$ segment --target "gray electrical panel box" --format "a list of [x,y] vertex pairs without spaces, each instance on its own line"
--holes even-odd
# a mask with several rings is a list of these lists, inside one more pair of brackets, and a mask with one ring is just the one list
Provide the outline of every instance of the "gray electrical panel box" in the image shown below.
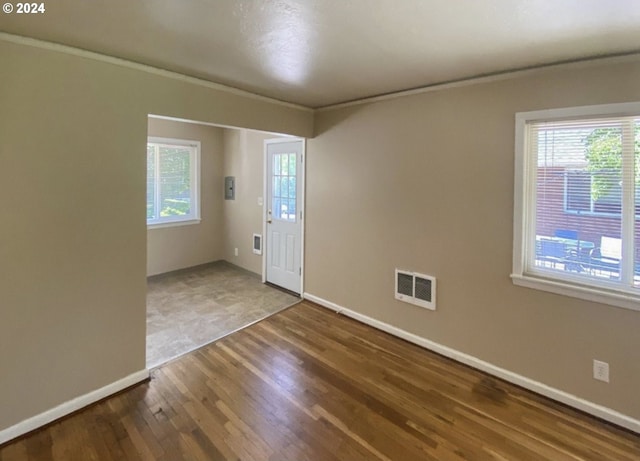
[[235,198],[235,177],[231,176],[227,176],[226,178],[225,176],[225,200],[234,200]]

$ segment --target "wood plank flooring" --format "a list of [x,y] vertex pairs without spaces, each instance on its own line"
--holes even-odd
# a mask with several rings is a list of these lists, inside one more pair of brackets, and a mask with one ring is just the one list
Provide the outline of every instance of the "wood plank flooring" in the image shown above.
[[640,437],[498,380],[305,301],[270,318],[184,356],[153,371],[152,380],[99,403],[28,436],[0,448],[0,461],[85,460],[297,460],[440,460],[568,460],[640,460]]

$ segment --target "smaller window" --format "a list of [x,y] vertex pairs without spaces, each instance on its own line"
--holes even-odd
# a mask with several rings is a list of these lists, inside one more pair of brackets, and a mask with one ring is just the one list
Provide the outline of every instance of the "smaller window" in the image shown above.
[[200,143],[195,141],[160,138],[149,138],[147,145],[147,226],[154,226],[198,222],[200,218],[199,195],[199,165]]
[[590,213],[604,215],[618,216],[621,212],[622,200],[621,175],[617,172],[611,172],[601,171],[593,173],[585,170],[565,170],[565,212],[570,213],[577,213],[581,214]]

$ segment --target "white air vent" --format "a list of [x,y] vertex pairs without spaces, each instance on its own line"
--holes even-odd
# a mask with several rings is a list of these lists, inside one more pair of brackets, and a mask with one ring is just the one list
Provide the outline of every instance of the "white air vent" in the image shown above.
[[253,253],[255,254],[262,255],[262,235],[260,234],[253,234]]
[[395,298],[399,300],[432,310],[436,310],[436,280],[434,277],[413,272],[396,269],[395,273],[396,277],[395,282]]

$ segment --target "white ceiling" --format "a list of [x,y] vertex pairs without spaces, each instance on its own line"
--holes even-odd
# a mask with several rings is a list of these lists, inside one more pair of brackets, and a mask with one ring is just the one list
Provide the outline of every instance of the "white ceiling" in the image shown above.
[[640,52],[640,0],[47,0],[45,14],[0,14],[0,31],[59,43],[190,75],[270,97],[311,107],[319,107],[376,95],[520,68],[607,55]]

